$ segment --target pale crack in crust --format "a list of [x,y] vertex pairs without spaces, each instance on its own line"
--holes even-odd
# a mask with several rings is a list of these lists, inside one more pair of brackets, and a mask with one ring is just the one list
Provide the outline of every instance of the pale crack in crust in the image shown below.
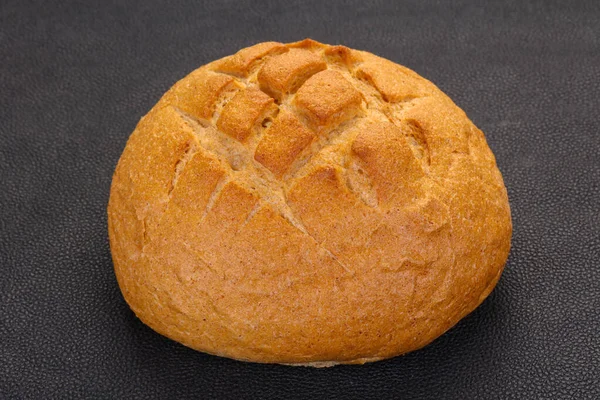
[[210,196],[201,217],[200,222],[204,221],[211,210],[214,206],[219,196],[222,192],[225,187],[230,181],[230,178],[224,177],[218,182]]
[[348,155],[344,152],[333,152],[329,153],[329,158],[325,160],[320,160],[315,163],[311,163],[316,157],[320,153],[338,144],[345,143],[344,150],[349,151],[347,147],[351,144],[356,132],[352,132],[350,128],[356,126],[364,116],[362,115],[358,115],[345,122],[339,127],[324,133],[302,152],[291,166],[289,172],[284,177],[288,187],[301,177],[312,171],[315,166],[329,162],[336,162],[339,166],[344,166],[343,157]]
[[196,144],[190,141],[191,142],[186,143],[186,148],[183,156],[176,163],[172,181],[171,180],[171,185],[168,191],[169,198],[171,197],[172,193],[176,186],[180,176],[185,168],[187,164],[197,151]]

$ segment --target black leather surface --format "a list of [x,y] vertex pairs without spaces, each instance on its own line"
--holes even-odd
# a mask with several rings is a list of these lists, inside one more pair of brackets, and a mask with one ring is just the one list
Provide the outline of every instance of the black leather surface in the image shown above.
[[[321,0],[305,2],[205,2],[111,1],[91,3],[3,0],[0,6],[0,398],[317,398],[512,399],[535,398],[600,399],[600,2],[539,1],[535,2],[443,2],[437,1],[385,2],[345,1],[335,5]],[[113,273],[108,243],[105,211],[112,171],[136,122],[174,82],[198,66],[261,40],[293,41],[306,37],[368,50],[413,68],[445,90],[486,134],[508,186],[514,221],[513,249],[505,273],[493,294],[480,308],[429,347],[409,355],[369,365],[315,369],[243,363],[197,353],[156,334],[137,320],[122,299]]]

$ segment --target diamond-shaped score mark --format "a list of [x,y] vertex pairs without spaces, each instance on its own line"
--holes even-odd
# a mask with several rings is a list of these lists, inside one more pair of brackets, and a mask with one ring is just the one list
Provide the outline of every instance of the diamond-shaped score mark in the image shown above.
[[352,117],[359,111],[362,97],[359,91],[338,72],[331,70],[324,70],[314,75],[305,82],[298,90],[295,97],[294,102],[299,111],[306,115],[311,122],[318,127],[327,126],[331,128]]
[[294,113],[284,109],[279,114],[268,129],[263,133],[263,137],[259,143],[254,156],[255,160],[259,162],[269,169],[279,178],[285,173],[304,148],[310,144],[313,139],[315,134],[302,123]]
[[275,111],[277,107],[271,97],[256,88],[248,88],[237,93],[225,106],[217,122],[217,128],[224,133],[232,137],[241,142],[245,142],[252,132],[253,128],[267,115]]
[[308,50],[302,49],[290,49],[288,52],[268,59],[258,74],[258,81],[262,90],[279,100],[286,94],[295,92],[309,77],[320,71],[326,69],[326,63],[316,54]]

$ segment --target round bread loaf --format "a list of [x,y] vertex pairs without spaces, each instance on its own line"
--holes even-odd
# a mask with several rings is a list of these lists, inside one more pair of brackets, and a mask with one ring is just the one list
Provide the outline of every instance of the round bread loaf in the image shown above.
[[369,53],[307,40],[295,43],[260,43],[202,67],[175,84],[137,125],[120,159],[113,178],[108,210],[109,234],[116,275],[124,297],[137,316],[157,332],[200,351],[246,361],[325,366],[341,363],[364,363],[403,354],[429,344],[473,310],[488,296],[498,281],[509,252],[512,227],[506,188],[483,134],[452,101],[433,84],[409,69]]

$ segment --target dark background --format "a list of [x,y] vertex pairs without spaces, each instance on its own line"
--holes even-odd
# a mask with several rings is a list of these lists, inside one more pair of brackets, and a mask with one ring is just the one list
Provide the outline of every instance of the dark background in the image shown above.
[[[216,1],[201,2],[109,1],[94,3],[0,0],[0,398],[293,398],[412,398],[416,399],[531,398],[600,399],[600,2],[542,1],[471,2],[411,1],[407,2],[325,1],[288,2]],[[316,369],[242,363],[198,353],[159,336],[136,319],[123,300],[114,277],[107,237],[106,208],[113,169],[136,123],[174,82],[201,65],[263,40],[294,41],[307,37],[370,51],[416,70],[449,94],[485,133],[507,184],[513,212],[514,232],[512,253],[499,286],[480,308],[427,348],[395,359],[367,365]]]

